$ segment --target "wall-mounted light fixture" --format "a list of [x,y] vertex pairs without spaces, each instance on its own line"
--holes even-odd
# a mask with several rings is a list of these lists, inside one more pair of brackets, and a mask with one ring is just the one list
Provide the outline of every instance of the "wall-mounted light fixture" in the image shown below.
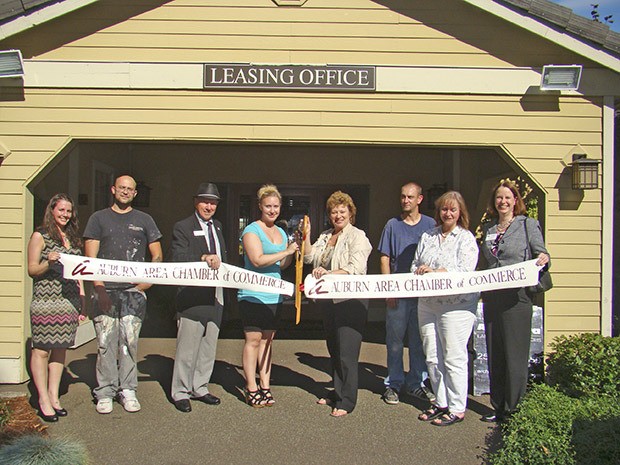
[[24,75],[23,62],[22,56],[20,50],[8,50],[6,51],[0,51],[0,78],[4,78],[19,77]]
[[572,156],[572,162],[570,165],[572,168],[572,189],[598,189],[598,180],[599,164],[602,163],[598,160],[588,159],[586,154],[582,153],[574,153]]
[[545,65],[543,67],[540,88],[542,90],[577,90],[579,86],[582,70],[582,65]]

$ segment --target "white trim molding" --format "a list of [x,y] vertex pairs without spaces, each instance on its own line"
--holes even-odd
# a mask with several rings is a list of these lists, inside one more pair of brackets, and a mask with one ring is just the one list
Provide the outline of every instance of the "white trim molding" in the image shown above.
[[602,169],[602,193],[603,197],[602,208],[602,241],[601,276],[601,335],[612,336],[613,302],[613,256],[614,246],[613,242],[614,216],[614,138],[615,113],[614,96],[606,96],[604,100],[603,112]]
[[[51,61],[30,59],[24,61],[25,73],[22,84],[27,88],[91,88],[114,89],[161,89],[200,90],[204,88],[204,63],[153,63],[62,61]],[[547,94],[560,95],[560,91],[540,92],[541,68],[440,67],[418,66],[405,67],[391,66],[376,66],[376,92],[395,92],[441,94],[502,95]],[[561,91],[562,95],[591,96],[620,95],[620,78],[617,73],[603,69],[584,69],[584,82],[577,91]]]

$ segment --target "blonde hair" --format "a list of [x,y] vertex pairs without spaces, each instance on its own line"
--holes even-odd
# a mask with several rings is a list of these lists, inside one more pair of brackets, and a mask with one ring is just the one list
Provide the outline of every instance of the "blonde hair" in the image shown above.
[[269,197],[276,196],[279,200],[281,204],[282,200],[282,197],[278,189],[275,185],[271,184],[266,184],[261,186],[257,192],[257,199],[260,206],[263,199]]
[[435,219],[438,225],[442,224],[440,213],[442,208],[447,204],[454,203],[459,207],[459,217],[457,222],[462,228],[467,229],[469,228],[469,214],[463,197],[458,191],[448,191],[439,197],[435,202]]
[[352,199],[348,194],[341,191],[336,191],[330,195],[326,202],[326,209],[329,214],[334,207],[341,205],[345,205],[349,209],[350,215],[350,222],[353,226],[355,222],[356,212],[356,207]]

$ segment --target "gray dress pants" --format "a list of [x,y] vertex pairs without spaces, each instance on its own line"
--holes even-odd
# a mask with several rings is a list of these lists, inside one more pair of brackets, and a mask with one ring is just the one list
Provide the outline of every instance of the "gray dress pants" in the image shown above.
[[208,386],[214,367],[217,343],[221,324],[223,308],[221,305],[200,307],[208,317],[205,323],[181,316],[178,323],[177,343],[171,389],[171,396],[174,401],[196,397],[201,397],[209,393]]

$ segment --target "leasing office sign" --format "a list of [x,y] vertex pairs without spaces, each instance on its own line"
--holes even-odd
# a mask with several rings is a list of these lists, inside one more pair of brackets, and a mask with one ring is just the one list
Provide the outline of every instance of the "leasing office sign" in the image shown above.
[[247,89],[292,90],[375,91],[375,66],[324,65],[320,66],[310,65],[273,65],[239,64],[229,63],[227,64],[205,64],[204,89]]

